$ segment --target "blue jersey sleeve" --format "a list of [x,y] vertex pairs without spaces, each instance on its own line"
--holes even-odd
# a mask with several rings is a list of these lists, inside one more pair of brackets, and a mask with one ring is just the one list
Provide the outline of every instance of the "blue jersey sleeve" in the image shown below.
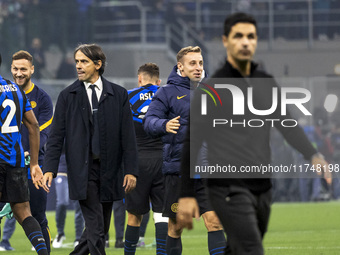
[[26,100],[24,101],[26,102],[24,108],[24,112],[26,112],[32,110],[32,108],[30,102],[25,95]]

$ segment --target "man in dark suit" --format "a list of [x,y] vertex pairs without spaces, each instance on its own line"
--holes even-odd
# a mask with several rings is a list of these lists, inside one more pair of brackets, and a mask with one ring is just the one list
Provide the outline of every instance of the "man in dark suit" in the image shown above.
[[61,92],[58,98],[50,136],[48,141],[44,165],[45,172],[44,180],[50,187],[52,179],[57,175],[58,164],[65,139],[65,152],[68,169],[69,193],[70,199],[79,200],[86,226],[79,243],[71,254],[83,254],[100,255],[105,254],[105,240],[104,235],[108,233],[113,201],[123,198],[123,187],[126,193],[134,189],[138,173],[137,152],[133,122],[128,99],[127,91],[123,88],[106,80],[102,76],[106,62],[106,58],[101,48],[94,44],[89,45],[85,44],[78,46],[75,50],[74,55],[78,77],[76,81]]

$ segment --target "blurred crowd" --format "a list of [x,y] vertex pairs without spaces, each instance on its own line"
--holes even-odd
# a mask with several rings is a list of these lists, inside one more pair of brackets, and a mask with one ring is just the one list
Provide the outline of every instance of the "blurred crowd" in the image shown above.
[[62,49],[66,48],[70,45],[79,41],[79,36],[90,36],[90,32],[85,30],[90,28],[82,23],[81,14],[86,13],[92,4],[92,1],[80,0],[59,1],[55,0],[0,0],[0,27],[1,37],[0,41],[2,49],[7,49],[3,54],[14,52],[19,49],[31,47],[34,38],[38,38],[41,44],[47,47],[52,44],[55,44]]
[[[330,115],[322,108],[316,108],[313,113],[313,125],[303,125],[304,130],[308,138],[312,143],[314,147],[324,155],[326,160],[330,164],[332,172],[332,185],[328,185],[322,175],[312,171],[307,175],[302,176],[307,178],[301,178],[302,175],[295,178],[285,178],[285,173],[279,173],[274,175],[273,183],[274,189],[274,201],[300,201],[304,202],[313,201],[319,201],[340,200],[340,112],[336,111]],[[310,163],[294,150],[284,141],[282,136],[278,132],[274,130],[271,141],[272,153],[272,161],[274,165],[288,165],[292,164],[297,167],[302,166],[301,170],[305,171],[305,166]]]
[[[219,0],[215,1],[207,0],[196,1],[192,0],[181,1],[167,0],[150,0],[140,1],[140,5],[126,5],[126,1],[118,0],[70,0],[66,1],[50,0],[0,0],[0,30],[1,34],[0,43],[2,48],[6,48],[10,52],[26,47],[31,44],[33,38],[40,38],[44,46],[56,45],[64,51],[68,48],[72,48],[77,44],[94,40],[99,41],[101,37],[95,34],[111,34],[111,41],[109,36],[104,37],[110,42],[128,41],[140,35],[140,19],[142,14],[141,9],[146,10],[148,41],[165,42],[165,24],[171,24],[179,20],[183,20],[185,24],[194,30],[204,40],[211,40],[220,36],[220,25],[227,12],[239,11],[252,13],[258,19],[260,38],[266,39],[268,37],[269,5],[266,1],[238,0]],[[274,38],[295,39],[301,39],[308,38],[308,0],[298,1],[274,1],[273,8]],[[338,31],[340,18],[340,0],[315,0],[312,7],[314,35],[315,39],[326,40],[339,36]],[[110,7],[104,8],[97,8],[104,2],[114,4]]]

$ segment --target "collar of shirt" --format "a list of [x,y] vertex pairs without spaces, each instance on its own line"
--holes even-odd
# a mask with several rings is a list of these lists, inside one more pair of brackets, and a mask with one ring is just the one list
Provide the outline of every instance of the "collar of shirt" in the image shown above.
[[[103,83],[101,77],[99,77],[97,81],[94,83],[95,87],[96,94],[97,94],[98,101],[99,103],[100,99],[103,89]],[[92,85],[92,83],[84,82],[84,85],[88,96],[89,102],[91,106],[91,110],[92,108],[92,88],[91,90],[90,85]]]
[[28,94],[33,91],[33,90],[35,86],[35,85],[32,81],[31,85],[32,84],[31,88],[26,91],[25,90],[25,94]]

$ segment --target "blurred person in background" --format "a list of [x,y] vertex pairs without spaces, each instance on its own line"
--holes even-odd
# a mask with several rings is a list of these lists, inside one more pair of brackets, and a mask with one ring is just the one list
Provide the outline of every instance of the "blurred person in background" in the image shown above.
[[31,44],[29,51],[33,57],[35,62],[35,77],[36,79],[40,79],[43,78],[43,69],[44,69],[46,64],[45,55],[41,40],[40,38],[36,37],[37,38],[33,38]]
[[64,232],[66,216],[68,206],[71,201],[74,205],[75,213],[74,219],[75,227],[75,234],[74,247],[76,247],[79,243],[80,238],[84,229],[84,221],[80,207],[79,201],[71,200],[69,198],[69,190],[67,176],[67,166],[65,156],[64,149],[63,147],[63,152],[61,156],[58,169],[58,173],[55,181],[56,197],[56,205],[55,218],[57,230],[57,234],[52,243],[53,248],[63,248],[63,243],[66,238],[65,232]]

